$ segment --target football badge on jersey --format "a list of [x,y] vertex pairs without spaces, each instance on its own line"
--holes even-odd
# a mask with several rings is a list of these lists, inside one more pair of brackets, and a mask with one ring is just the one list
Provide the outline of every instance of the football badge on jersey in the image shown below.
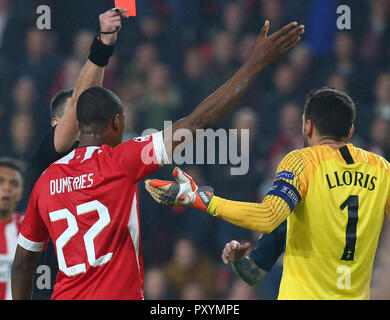
[[133,138],[134,141],[139,142],[143,142],[149,140],[150,136],[151,135],[146,135],[148,136],[137,137]]

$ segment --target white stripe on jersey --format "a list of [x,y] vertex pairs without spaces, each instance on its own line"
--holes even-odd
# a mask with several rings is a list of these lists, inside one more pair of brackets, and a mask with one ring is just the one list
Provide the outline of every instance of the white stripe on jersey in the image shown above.
[[56,164],[68,164],[70,160],[72,160],[75,154],[75,150],[72,151],[68,154],[59,160],[54,163]]
[[101,147],[97,146],[89,146],[91,147],[87,147],[85,153],[84,159],[80,162],[82,163],[82,162],[87,160],[91,158],[94,152],[95,151]]
[[29,251],[35,252],[39,252],[43,251],[45,244],[45,242],[34,242],[26,238],[20,233],[18,238],[17,240],[17,244]]
[[4,230],[6,242],[7,252],[4,254],[0,254],[0,282],[6,283],[5,297],[5,300],[12,300],[11,287],[11,265],[13,261],[15,254],[17,242],[18,233],[18,229],[16,225],[16,219],[12,219],[14,220],[6,225]]
[[139,272],[140,271],[139,258],[139,223],[138,219],[137,202],[137,198],[135,193],[134,195],[128,223],[128,227],[133,243],[135,250],[138,267]]
[[12,258],[13,259],[15,254],[17,241],[18,234],[18,230],[15,222],[13,223],[8,223],[5,229],[5,234],[7,241],[7,252]]
[[159,164],[162,165],[169,164],[170,162],[166,151],[165,144],[163,138],[163,133],[164,132],[160,131],[152,134],[153,144],[155,154],[157,158]]

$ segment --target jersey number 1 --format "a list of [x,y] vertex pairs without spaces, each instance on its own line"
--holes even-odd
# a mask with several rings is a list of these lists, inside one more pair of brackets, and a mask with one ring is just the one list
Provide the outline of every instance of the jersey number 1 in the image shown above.
[[358,218],[358,212],[359,200],[358,196],[349,196],[345,202],[340,206],[342,212],[347,206],[348,210],[348,220],[346,230],[346,243],[343,254],[341,260],[349,261],[353,261],[354,257],[356,241],[356,237]]
[[[98,267],[110,261],[113,254],[112,252],[96,258],[95,253],[94,239],[110,222],[110,216],[107,207],[98,201],[96,200],[76,206],[77,215],[81,215],[96,211],[98,214],[99,218],[84,235],[83,239],[87,254],[88,262],[92,267]],[[86,272],[86,267],[85,263],[75,265],[68,267],[65,260],[63,248],[79,230],[76,219],[72,213],[67,209],[63,209],[49,213],[50,220],[53,222],[65,219],[69,227],[56,239],[57,256],[60,270],[70,277],[82,273]]]

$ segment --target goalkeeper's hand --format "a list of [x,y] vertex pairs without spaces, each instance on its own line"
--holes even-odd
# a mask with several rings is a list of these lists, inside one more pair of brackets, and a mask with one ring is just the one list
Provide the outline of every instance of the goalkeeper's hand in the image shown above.
[[192,177],[187,174],[179,168],[176,167],[173,172],[173,176],[176,181],[151,180],[147,179],[145,182],[146,189],[157,202],[169,206],[184,206],[191,207],[205,211],[206,211],[214,194],[213,188],[209,186],[198,187],[192,178]]

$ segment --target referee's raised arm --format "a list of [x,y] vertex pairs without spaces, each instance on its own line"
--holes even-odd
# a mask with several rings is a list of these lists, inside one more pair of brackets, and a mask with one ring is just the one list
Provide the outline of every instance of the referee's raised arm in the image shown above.
[[80,94],[89,88],[97,86],[102,86],[105,67],[108,63],[114,49],[114,45],[117,39],[117,35],[121,28],[121,19],[129,17],[120,9],[112,9],[99,16],[100,26],[100,35],[96,36],[91,47],[91,53],[80,74],[76,83],[71,100],[70,106],[58,123],[54,135],[54,145],[57,153],[61,153],[69,151],[78,137],[79,133],[77,122],[76,113],[77,101]]

